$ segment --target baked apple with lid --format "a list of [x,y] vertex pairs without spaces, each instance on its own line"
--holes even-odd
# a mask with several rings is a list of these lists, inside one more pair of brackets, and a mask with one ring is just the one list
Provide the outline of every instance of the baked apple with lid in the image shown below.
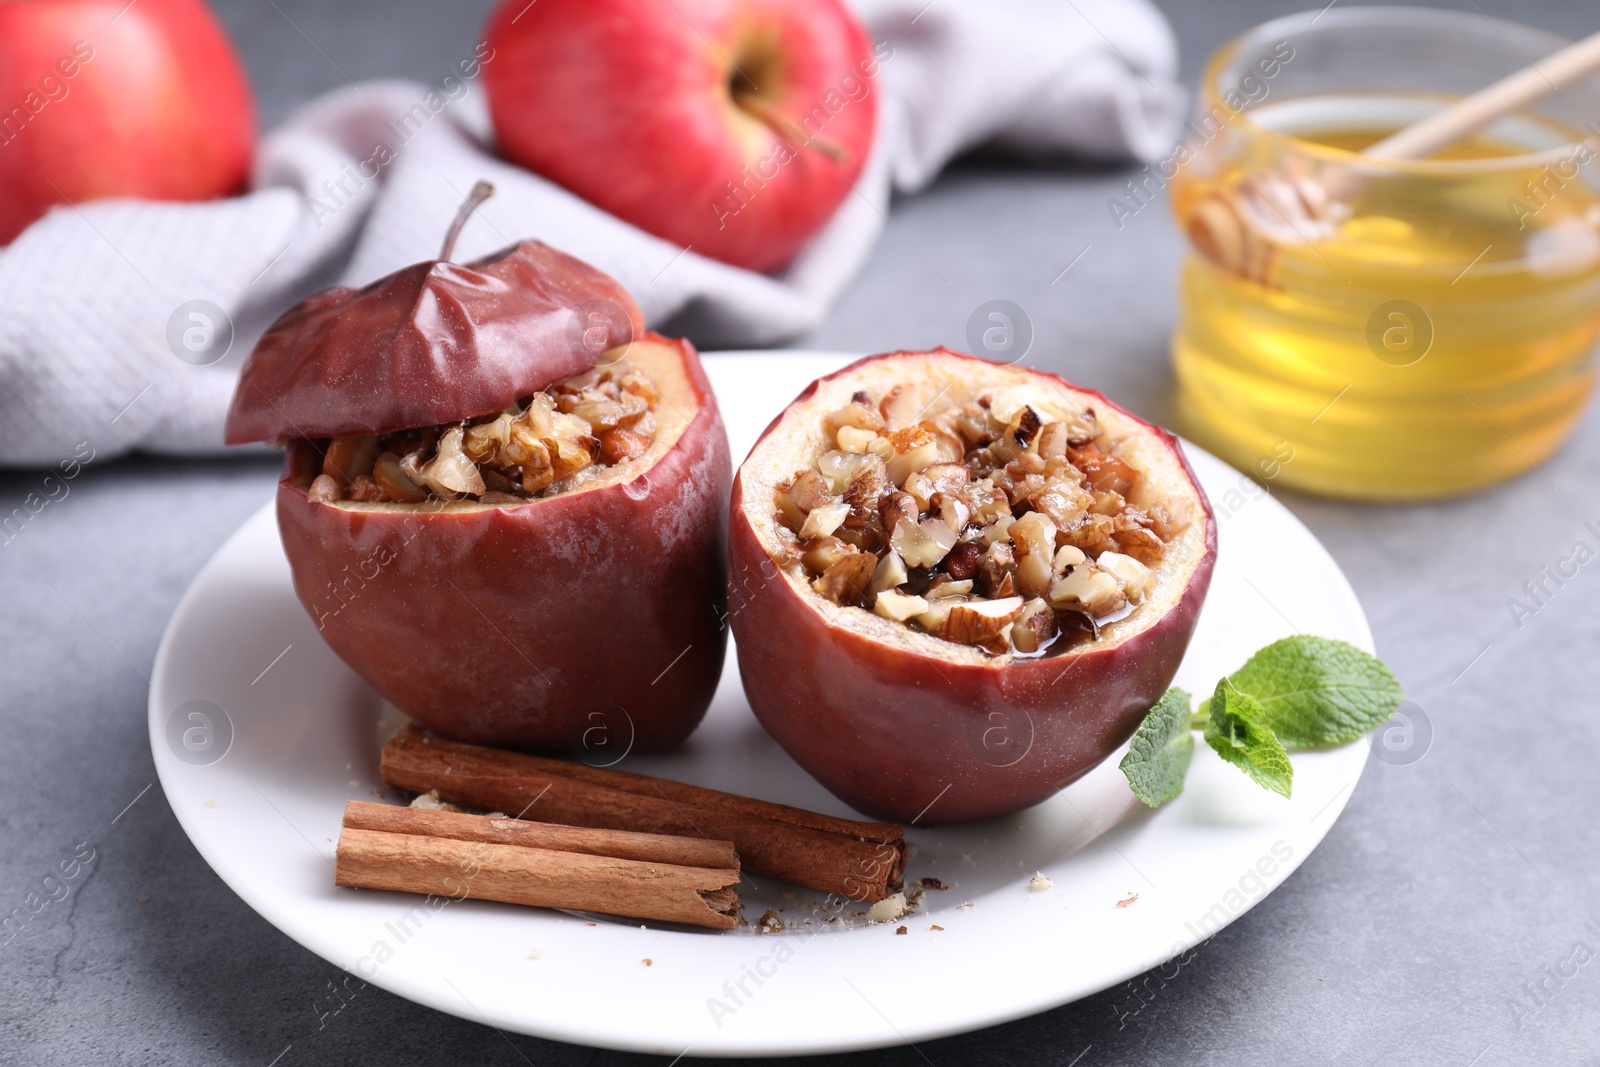
[[620,285],[594,268],[535,241],[524,241],[473,263],[452,264],[449,251],[470,201],[437,260],[412,265],[359,290],[329,289],[290,309],[266,332],[244,366],[227,425],[228,442],[282,441],[289,452],[277,495],[277,520],[297,595],[331,648],[391,703],[434,732],[465,741],[529,749],[663,750],[679,743],[697,726],[719,678],[724,651],[725,503],[731,465],[721,417],[697,355],[689,343],[642,332],[642,313]]
[[943,350],[873,356],[815,382],[770,425],[735,476],[731,504],[729,610],[745,691],[760,722],[792,757],[841,799],[874,817],[937,823],[997,816],[1034,805],[1084,774],[1123,744],[1172,681],[1204,602],[1216,554],[1216,527],[1208,502],[1173,437],[1095,394],[1048,374]]

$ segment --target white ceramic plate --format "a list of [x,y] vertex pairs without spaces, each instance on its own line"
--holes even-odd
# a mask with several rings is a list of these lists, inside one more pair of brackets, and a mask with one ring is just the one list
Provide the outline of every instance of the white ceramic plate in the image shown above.
[[[367,981],[430,1007],[507,1030],[578,1043],[673,1055],[801,1054],[884,1046],[960,1032],[1027,1015],[1097,992],[1184,953],[1279,886],[1323,837],[1347,801],[1368,756],[1366,744],[1296,757],[1293,800],[1267,794],[1200,744],[1182,798],[1151,814],[1133,800],[1113,758],[1054,799],[1015,817],[959,827],[912,828],[908,882],[937,877],[952,888],[925,891],[915,912],[896,924],[806,922],[821,896],[760,879],[740,885],[748,918],[777,907],[793,928],[779,935],[692,932],[474,901],[421,910],[419,897],[334,887],[332,859],[345,800],[385,795],[377,766],[380,744],[397,723],[373,693],[328,650],[294,597],[269,504],[245,524],[204,568],[175,613],[157,656],[149,706],[152,747],[162,786],[182,826],[208,863],[249,905],[308,949]],[[1219,512],[1221,548],[1210,597],[1176,683],[1201,694],[1263,645],[1297,629],[1373,647],[1359,603],[1335,563],[1297,519],[1237,472],[1191,446],[1188,454]],[[844,815],[852,814],[799,769],[762,731],[743,700],[731,648],[723,682],[705,722],[682,752],[666,757],[628,757],[626,767]],[[843,364],[842,356],[772,352],[719,355],[706,359],[739,458],[765,425],[808,381]],[[1054,883],[1040,892],[1028,886],[1037,870]]]

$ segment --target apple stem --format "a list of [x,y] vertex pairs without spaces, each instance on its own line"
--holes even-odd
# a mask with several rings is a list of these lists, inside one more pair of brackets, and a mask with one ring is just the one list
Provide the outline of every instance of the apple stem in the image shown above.
[[838,162],[846,158],[847,153],[839,144],[816,135],[808,135],[802,130],[796,128],[793,123],[779,115],[771,105],[750,94],[744,94],[738,101],[738,106],[769,127],[779,136],[792,144],[818,151]]
[[445,237],[439,257],[439,261],[450,261],[456,241],[469,218],[478,207],[496,192],[492,183],[479,179],[460,207]]
[[808,139],[801,141],[801,145],[821,152],[835,161],[844,161],[848,152],[835,142],[819,137],[814,136]]

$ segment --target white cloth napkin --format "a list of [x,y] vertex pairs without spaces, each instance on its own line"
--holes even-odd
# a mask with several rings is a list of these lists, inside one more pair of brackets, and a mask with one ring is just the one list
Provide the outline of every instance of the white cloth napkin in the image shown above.
[[[293,300],[329,283],[363,284],[409,263],[436,256],[442,231],[475,181],[485,177],[498,189],[463,231],[454,258],[467,260],[524,237],[537,237],[613,274],[636,296],[652,326],[669,320],[703,347],[760,346],[791,338],[815,326],[866,257],[886,222],[891,191],[912,192],[927,185],[954,155],[988,145],[1031,155],[1103,159],[1152,158],[1172,144],[1183,107],[1171,30],[1147,0],[855,0],[874,41],[887,44],[877,79],[880,133],[857,190],[789,268],[772,277],[734,268],[656,238],[494,155],[481,84],[470,78],[444,84],[375,81],[314,100],[263,141],[247,195],[198,205],[106,200],[55,209],[0,252],[0,465],[55,465],[90,447],[97,460],[133,449],[190,454],[221,452],[221,427],[240,361],[262,329]],[[369,179],[360,166],[382,142],[393,156]],[[414,129],[402,136],[395,121],[408,113]]]

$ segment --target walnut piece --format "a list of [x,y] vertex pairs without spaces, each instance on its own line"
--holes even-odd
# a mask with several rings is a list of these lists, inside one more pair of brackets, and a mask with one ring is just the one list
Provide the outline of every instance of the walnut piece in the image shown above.
[[964,644],[981,644],[1000,635],[1005,626],[1018,616],[1023,608],[1023,598],[1014,596],[1001,600],[978,600],[954,605],[946,620],[942,637]]
[[1060,630],[1053,609],[1043,599],[1035,598],[1026,603],[1014,621],[1011,631],[1011,643],[1017,652],[1028,654],[1035,653],[1046,647]]
[[868,589],[877,561],[872,554],[860,552],[852,552],[831,565],[813,584],[815,591],[833,603],[842,606],[859,605]]

